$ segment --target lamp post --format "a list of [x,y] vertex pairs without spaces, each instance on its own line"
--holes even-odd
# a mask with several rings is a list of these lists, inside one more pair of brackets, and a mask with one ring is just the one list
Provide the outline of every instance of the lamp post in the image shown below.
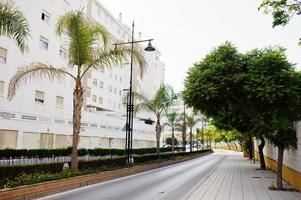
[[133,63],[133,52],[134,44],[137,43],[148,42],[148,46],[143,50],[148,51],[155,51],[155,47],[152,47],[151,42],[154,39],[140,40],[134,40],[134,30],[135,26],[133,20],[132,26],[131,41],[129,42],[117,43],[113,45],[125,45],[130,44],[131,46],[130,70],[130,84],[127,96],[126,113],[126,123],[125,127],[126,131],[125,154],[125,159],[126,164],[131,164],[133,161],[132,155],[133,137],[133,121],[134,101],[134,97],[132,89],[132,83]]

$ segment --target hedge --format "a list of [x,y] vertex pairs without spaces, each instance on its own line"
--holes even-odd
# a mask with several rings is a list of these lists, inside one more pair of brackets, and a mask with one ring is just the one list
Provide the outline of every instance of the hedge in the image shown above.
[[[124,157],[121,157],[117,158],[106,159],[90,160],[80,160],[79,163],[78,168],[81,169],[89,169],[98,168],[104,166],[121,166],[125,164],[125,159]],[[200,151],[188,152],[181,152],[174,154],[174,155],[170,153],[168,154],[160,154],[159,158],[162,159],[167,159],[171,158],[175,156],[179,156],[192,155],[197,154],[202,152],[203,153],[211,151],[212,150],[198,150]],[[151,161],[158,159],[158,155],[154,154],[150,155],[136,156],[134,156],[134,163],[143,163]]]
[[[32,174],[43,173],[47,174],[52,173],[58,173],[62,172],[64,163],[46,163],[44,164],[26,165],[6,166],[0,167],[0,180],[4,181],[6,179],[17,177],[24,174]],[[118,158],[101,159],[93,160],[80,160],[78,166],[79,170],[92,170],[96,169],[110,167],[108,168],[115,167],[122,167],[125,163],[125,157],[120,157]],[[159,159],[158,156],[153,154],[154,155],[134,156],[134,163],[144,163]],[[201,151],[187,152],[180,152],[175,154],[175,156],[179,156],[192,155],[200,153],[204,153],[212,150],[199,150]],[[170,154],[161,154],[160,157],[162,159],[168,159],[173,157],[173,154],[169,153]]]
[[22,174],[44,173],[57,173],[62,171],[64,163],[46,163],[44,164],[26,165],[6,166],[1,166],[0,169],[0,179],[4,179],[18,176]]
[[[71,147],[67,148],[57,149],[28,149],[30,150],[24,149],[4,149],[0,150],[0,159],[11,159],[32,158],[50,158],[61,157],[70,156],[72,151]],[[81,156],[88,156],[86,155],[93,156],[121,156],[125,154],[124,149],[105,149],[101,148],[89,149],[85,149],[81,148],[83,149],[78,149],[78,155]],[[138,149],[133,149],[133,154],[141,155],[145,154],[149,154],[156,153],[156,148],[142,148]],[[169,148],[160,148],[160,152],[171,152],[171,147],[167,147]],[[182,147],[176,147],[175,150],[177,151],[184,150]]]

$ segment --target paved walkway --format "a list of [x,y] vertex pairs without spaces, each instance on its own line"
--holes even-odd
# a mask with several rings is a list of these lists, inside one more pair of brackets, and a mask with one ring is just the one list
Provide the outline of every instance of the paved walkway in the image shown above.
[[276,185],[276,174],[269,170],[255,170],[260,166],[257,164],[251,164],[250,160],[243,160],[241,153],[239,153],[219,150],[215,152],[216,155],[225,156],[225,160],[205,178],[198,183],[183,199],[188,200],[301,200],[301,193],[295,192],[272,191],[267,188],[273,184]]

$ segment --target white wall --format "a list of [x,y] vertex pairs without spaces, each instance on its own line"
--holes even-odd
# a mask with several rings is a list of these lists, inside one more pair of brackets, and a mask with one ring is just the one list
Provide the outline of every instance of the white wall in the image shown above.
[[[32,82],[21,86],[13,100],[9,102],[6,98],[9,81],[18,68],[35,61],[58,67],[64,67],[68,66],[68,59],[62,59],[59,55],[59,50],[61,46],[68,48],[68,43],[66,38],[61,39],[55,33],[55,24],[59,16],[70,10],[83,8],[89,17],[103,24],[109,31],[113,40],[127,41],[129,37],[129,28],[121,22],[117,20],[102,6],[98,0],[62,0],[58,1],[48,0],[39,1],[33,0],[16,0],[15,5],[23,12],[27,19],[31,28],[31,36],[28,41],[29,52],[23,55],[19,51],[13,41],[4,37],[0,37],[0,47],[4,48],[8,50],[7,63],[0,63],[0,80],[5,82],[4,94],[0,98],[0,129],[5,130],[18,130],[18,135],[17,148],[22,147],[22,132],[32,132],[62,134],[72,134],[72,127],[68,122],[72,121],[72,94],[74,83],[67,77],[62,80]],[[125,132],[121,131],[125,123],[125,109],[122,103],[122,97],[125,93],[124,92],[120,95],[119,91],[129,87],[129,65],[124,64],[121,66],[116,66],[103,72],[99,71],[93,71],[85,80],[85,88],[91,88],[90,95],[86,95],[84,108],[88,105],[95,105],[111,112],[89,112],[83,109],[82,123],[88,124],[88,127],[83,126],[82,136],[120,138],[125,138]],[[151,68],[139,83],[142,85],[141,89],[148,94],[152,94],[154,86],[164,81],[164,75],[161,70],[154,70]],[[147,125],[135,119],[134,128],[134,139],[148,141],[155,141],[155,130],[154,126]],[[159,65],[165,67],[159,57],[154,57],[153,54],[145,54],[146,59],[150,67],[155,63],[162,63]],[[34,101],[36,90],[45,92],[45,104],[39,104]],[[40,36],[47,38],[49,42],[49,47],[47,51],[43,50],[39,47]],[[56,108],[56,96],[60,96],[64,97],[64,108]],[[50,20],[48,24],[41,20],[41,14],[43,10],[50,14]],[[30,116],[37,120],[30,120],[22,119],[22,115]],[[98,87],[93,86],[93,79],[98,79]],[[97,103],[92,102],[92,95],[97,95]],[[98,104],[99,97],[103,97],[103,105]],[[103,81],[105,87],[99,88],[99,81]],[[109,92],[108,86],[112,86],[113,91]],[[91,123],[93,126],[97,123],[97,127],[91,127]],[[113,92],[116,87],[117,93]],[[97,144],[97,141],[90,143]]]
[[[301,172],[301,122],[298,122],[297,125],[297,139],[298,137],[297,149],[293,149],[287,150],[284,151],[284,159],[283,164],[299,172]],[[278,149],[268,140],[266,140],[266,144],[264,148],[264,155],[276,161],[277,161],[278,153],[277,154]],[[260,141],[255,141],[255,151],[258,151],[258,144],[260,144]]]

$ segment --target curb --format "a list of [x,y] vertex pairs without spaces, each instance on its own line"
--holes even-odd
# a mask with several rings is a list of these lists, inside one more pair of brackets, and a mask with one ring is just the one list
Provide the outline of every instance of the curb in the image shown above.
[[22,186],[16,188],[12,188],[0,190],[0,200],[7,200],[12,199],[17,200],[26,199],[26,200],[38,198],[58,193],[77,188],[98,183],[119,178],[139,173],[159,168],[179,163],[197,158],[212,153],[212,150],[201,154],[185,158],[178,160],[173,160],[167,161],[160,163],[146,164],[132,167],[128,168],[124,168],[111,171],[107,171],[94,174],[80,176],[64,179],[47,182],[32,185]]

